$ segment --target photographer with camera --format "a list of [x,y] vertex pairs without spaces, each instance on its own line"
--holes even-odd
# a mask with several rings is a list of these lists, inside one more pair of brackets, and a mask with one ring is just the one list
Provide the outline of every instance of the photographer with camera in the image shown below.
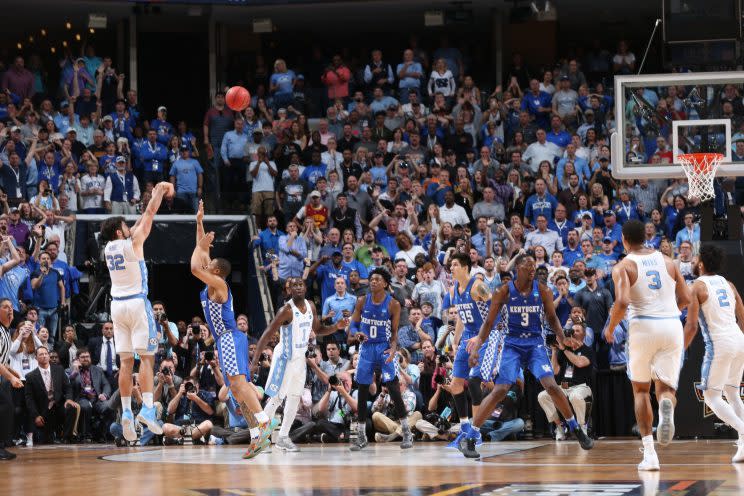
[[204,351],[200,351],[198,364],[190,371],[189,377],[197,379],[200,388],[204,393],[208,393],[216,397],[219,388],[223,386],[225,382],[219,363],[216,350],[211,346]]
[[186,377],[193,366],[198,341],[201,335],[201,323],[195,319],[189,324],[178,329],[178,339],[177,344],[172,347],[172,351],[175,356],[174,359],[176,363],[176,373],[182,377]]
[[[380,393],[372,405],[371,409],[372,413],[371,420],[376,432],[374,436],[376,442],[380,443],[394,441],[402,436],[402,428],[400,423],[393,420],[389,417],[396,417],[395,410],[391,397],[386,386],[383,385]],[[415,411],[416,403],[416,396],[409,388],[410,384],[399,368],[399,388],[408,417],[408,421],[411,426],[415,425],[417,421],[422,420],[422,413]]]
[[[586,399],[592,397],[592,392],[589,386],[594,360],[594,352],[592,348],[584,344],[586,329],[584,323],[575,322],[569,327],[564,330],[565,339],[562,345],[559,341],[550,343],[552,351],[551,358],[551,363],[557,382],[568,399],[576,417],[577,421],[586,434]],[[553,400],[545,390],[538,395],[538,401],[546,414],[547,419],[556,424],[556,440],[565,440],[565,433]]]
[[155,387],[153,393],[153,401],[162,405],[167,405],[175,396],[183,381],[183,379],[176,374],[176,367],[172,358],[166,357],[161,361],[159,369],[155,377]]
[[162,427],[167,444],[173,442],[167,440],[175,440],[177,444],[183,444],[183,437],[191,437],[194,444],[203,444],[208,441],[213,425],[210,419],[215,414],[216,395],[199,389],[198,381],[190,378],[182,382],[177,393],[169,403],[167,410],[168,416],[173,415],[174,423],[165,423]]
[[152,302],[153,316],[154,314],[159,342],[160,344],[165,345],[166,356],[170,356],[171,354],[172,347],[178,344],[178,340],[179,334],[178,329],[175,323],[169,321],[163,302],[157,300]]
[[[417,430],[423,434],[425,440],[439,440],[448,441],[455,432],[459,431],[458,427],[453,427],[449,420],[455,415],[454,397],[447,391],[448,381],[445,367],[440,367],[440,359],[444,365],[443,359],[447,355],[434,355],[432,343],[428,341],[424,343],[425,349],[432,349],[434,366],[430,381],[433,385],[433,394],[428,399],[426,409],[427,413],[423,419],[417,421],[414,426]],[[425,376],[422,372],[422,384]]]
[[329,377],[329,387],[318,403],[314,412],[319,419],[315,422],[309,422],[293,433],[293,437],[308,436],[315,441],[322,443],[333,443],[347,440],[349,424],[353,414],[357,413],[357,398],[358,390],[352,390],[352,382],[351,377],[346,371]]

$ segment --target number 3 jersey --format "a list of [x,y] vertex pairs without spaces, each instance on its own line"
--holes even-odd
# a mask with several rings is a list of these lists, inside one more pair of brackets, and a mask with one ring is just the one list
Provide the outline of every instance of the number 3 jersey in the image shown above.
[[457,280],[454,284],[453,295],[452,301],[456,308],[460,319],[464,327],[461,339],[461,343],[475,336],[479,333],[483,321],[487,319],[490,307],[490,300],[486,301],[475,301],[472,297],[471,290],[476,278],[472,277],[469,281],[462,294],[460,293]]
[[361,314],[360,332],[364,333],[367,339],[364,341],[370,343],[388,343],[391,336],[391,318],[389,310],[389,304],[392,296],[388,293],[380,304],[373,303],[372,294],[370,293],[366,295],[365,302]]
[[641,255],[632,253],[626,256],[626,259],[633,261],[637,268],[637,279],[630,289],[630,301],[628,313],[628,319],[639,318],[644,319],[679,317],[680,313],[677,304],[675,288],[677,284],[668,272],[663,254],[659,252]]
[[139,295],[146,296],[148,291],[147,284],[147,269],[144,260],[138,258],[134,251],[131,238],[109,241],[104,250],[105,261],[108,267],[111,279],[111,296],[117,298]]
[[506,336],[510,338],[519,338],[524,339],[535,338],[544,339],[543,321],[544,317],[544,308],[539,289],[539,284],[537,280],[533,280],[532,287],[529,293],[525,296],[517,289],[513,281],[509,281],[509,298],[502,308],[502,321],[506,323]]

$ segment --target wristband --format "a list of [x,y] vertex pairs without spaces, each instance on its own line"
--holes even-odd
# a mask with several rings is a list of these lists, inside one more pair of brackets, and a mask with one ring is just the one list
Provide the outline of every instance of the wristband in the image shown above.
[[359,332],[360,324],[360,322],[358,322],[352,321],[350,324],[350,331],[352,335],[358,332]]

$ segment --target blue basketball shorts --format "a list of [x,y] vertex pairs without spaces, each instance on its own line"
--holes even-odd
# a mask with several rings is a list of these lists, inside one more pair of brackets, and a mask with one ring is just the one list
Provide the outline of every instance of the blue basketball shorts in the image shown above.
[[519,377],[523,368],[528,369],[536,379],[540,380],[544,377],[554,375],[546,346],[542,337],[536,338],[513,338],[507,337],[504,341],[497,362],[497,376],[494,382],[498,384],[514,384]]
[[376,370],[380,370],[382,382],[385,383],[393,381],[397,376],[397,371],[398,365],[397,360],[397,356],[389,363],[386,362],[390,355],[384,352],[390,348],[389,342],[375,343],[364,342],[360,347],[358,364],[356,372],[356,380],[358,384],[368,385],[373,383],[373,375]]

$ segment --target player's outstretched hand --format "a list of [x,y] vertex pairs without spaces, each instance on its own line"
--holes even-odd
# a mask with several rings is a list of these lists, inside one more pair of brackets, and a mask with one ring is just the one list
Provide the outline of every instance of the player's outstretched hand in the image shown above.
[[204,214],[204,210],[203,199],[199,201],[198,209],[196,215],[196,221],[200,223],[203,221]]
[[475,336],[467,341],[467,346],[466,348],[468,353],[472,355],[475,350],[476,353],[476,358],[477,356],[477,352],[483,344],[481,339],[479,336]]
[[174,197],[175,195],[175,191],[174,187],[172,183],[165,181],[161,181],[163,182],[158,183],[156,187],[163,189],[163,195],[166,199],[170,199]]
[[210,232],[206,234],[199,240],[199,247],[207,251],[211,248],[215,237],[214,232]]

